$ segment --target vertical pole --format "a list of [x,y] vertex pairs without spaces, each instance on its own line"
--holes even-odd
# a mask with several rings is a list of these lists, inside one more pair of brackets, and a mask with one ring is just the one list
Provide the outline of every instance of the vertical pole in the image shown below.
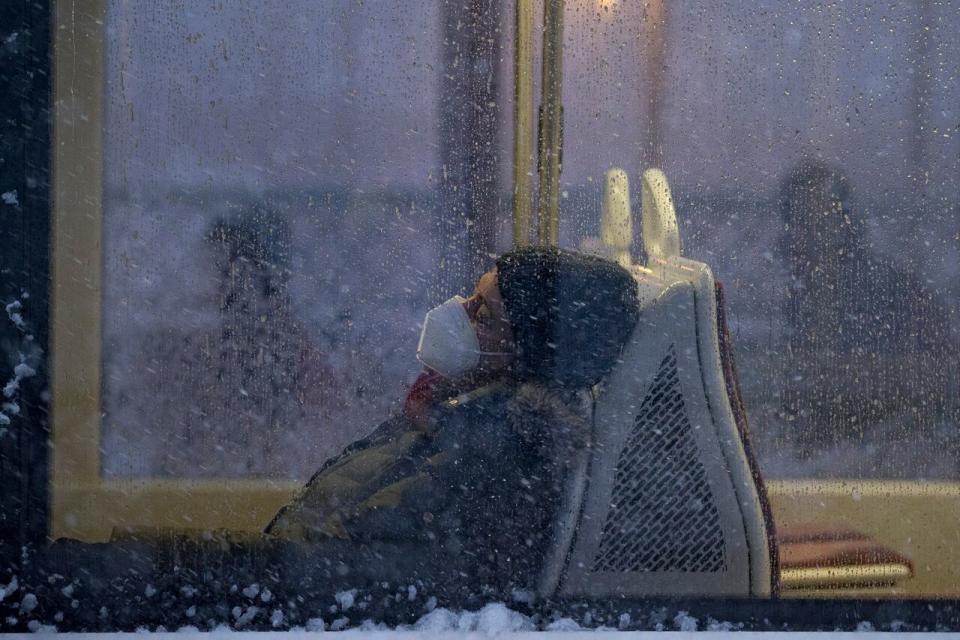
[[643,74],[641,84],[641,104],[645,103],[645,119],[643,147],[641,153],[641,172],[652,167],[661,168],[664,160],[663,139],[663,108],[665,91],[668,14],[665,0],[652,0],[645,5],[644,15],[643,54]]
[[533,187],[531,173],[533,156],[532,141],[533,107],[533,46],[534,0],[516,0],[514,79],[514,132],[513,177],[513,247],[521,247],[530,244]]
[[490,254],[494,253],[498,214],[505,203],[498,168],[500,160],[499,134],[501,122],[500,110],[501,18],[505,0],[443,0],[441,10],[443,35],[440,89],[440,169],[438,227],[440,262],[434,286],[434,299],[444,300],[451,291],[470,291],[477,279],[490,265]]
[[538,148],[539,198],[538,208],[539,224],[539,244],[554,246],[559,245],[559,179],[561,170],[563,122],[561,85],[563,33],[563,0],[544,0],[544,23],[541,108]]

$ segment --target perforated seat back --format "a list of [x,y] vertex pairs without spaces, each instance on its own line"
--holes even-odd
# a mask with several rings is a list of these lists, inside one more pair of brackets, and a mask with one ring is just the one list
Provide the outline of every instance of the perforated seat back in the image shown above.
[[671,595],[770,596],[772,583],[771,556],[764,513],[742,435],[735,421],[721,357],[715,280],[707,265],[672,255],[657,254],[654,247],[647,269],[635,269],[644,310],[618,365],[599,389],[595,407],[593,446],[571,478],[556,549],[551,550],[540,590],[543,595],[587,597]]

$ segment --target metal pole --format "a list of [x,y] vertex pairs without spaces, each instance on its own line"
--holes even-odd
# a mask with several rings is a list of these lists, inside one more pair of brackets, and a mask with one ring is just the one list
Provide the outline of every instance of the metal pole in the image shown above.
[[539,200],[538,204],[539,226],[538,243],[544,245],[555,246],[559,244],[559,180],[561,170],[563,133],[562,84],[563,0],[544,0],[544,23],[541,106],[538,147]]
[[641,103],[646,102],[645,113],[644,139],[641,153],[641,172],[649,168],[663,166],[663,110],[665,91],[668,13],[665,0],[650,0],[646,5],[644,25],[643,78],[641,85]]
[[441,2],[443,66],[440,71],[440,158],[442,170],[438,187],[440,204],[437,214],[439,259],[444,267],[435,271],[432,297],[442,300],[449,296],[449,291],[470,290],[478,277],[489,268],[489,257],[495,246],[497,212],[504,195],[498,185],[500,110],[500,38],[501,12],[506,0],[453,0]]
[[527,246],[530,242],[532,215],[533,177],[531,172],[533,157],[532,131],[534,107],[533,98],[533,52],[534,0],[516,0],[515,52],[514,65],[514,138],[513,171],[513,247]]

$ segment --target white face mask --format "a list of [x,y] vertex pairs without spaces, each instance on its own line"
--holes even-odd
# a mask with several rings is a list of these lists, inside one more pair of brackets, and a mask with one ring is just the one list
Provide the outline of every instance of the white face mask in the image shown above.
[[455,296],[427,312],[424,321],[417,350],[417,358],[425,365],[446,377],[452,377],[476,367],[479,363],[481,355],[509,355],[509,352],[481,352],[477,335],[464,306],[466,300],[460,296]]

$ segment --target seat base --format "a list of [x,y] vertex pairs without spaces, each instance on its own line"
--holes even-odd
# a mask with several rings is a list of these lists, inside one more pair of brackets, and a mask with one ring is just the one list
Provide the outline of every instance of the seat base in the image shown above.
[[879,587],[892,586],[913,576],[913,564],[907,557],[879,544],[860,532],[844,527],[796,527],[788,529],[777,528],[780,585],[782,592],[859,587]]

